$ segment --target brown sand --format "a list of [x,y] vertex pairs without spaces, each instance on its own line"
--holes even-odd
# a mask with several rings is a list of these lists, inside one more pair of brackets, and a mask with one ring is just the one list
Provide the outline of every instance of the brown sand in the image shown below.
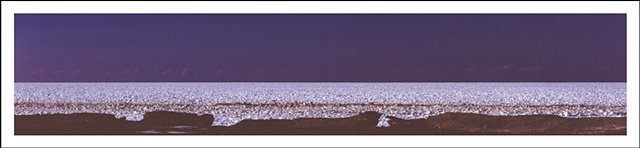
[[310,119],[278,120],[246,120],[230,127],[210,126],[213,120],[211,115],[198,116],[193,114],[166,112],[152,112],[145,114],[145,119],[139,122],[133,122],[117,119],[113,115],[97,114],[41,115],[15,116],[15,135],[143,135],[152,134],[171,135],[175,134],[198,135],[626,135],[626,118],[566,118],[548,115],[516,116],[495,116],[461,113],[449,113],[418,120],[406,120],[390,117],[390,127],[375,127],[381,114],[374,112],[366,112],[353,117],[334,119],[324,119],[320,118]]

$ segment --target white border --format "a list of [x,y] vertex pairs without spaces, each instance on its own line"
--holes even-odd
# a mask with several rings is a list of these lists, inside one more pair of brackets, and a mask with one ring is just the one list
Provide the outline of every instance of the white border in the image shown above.
[[[10,2],[2,1],[2,9],[2,71],[2,146],[45,146],[49,147],[58,146],[68,147],[83,146],[150,146],[154,147],[221,146],[366,146],[374,147],[379,146],[393,147],[408,146],[493,146],[544,146],[611,147],[638,147],[638,89],[639,83],[638,62],[638,31],[638,2]],[[13,136],[13,129],[13,48],[13,13],[627,13],[627,25],[628,107],[628,136],[623,136]]]

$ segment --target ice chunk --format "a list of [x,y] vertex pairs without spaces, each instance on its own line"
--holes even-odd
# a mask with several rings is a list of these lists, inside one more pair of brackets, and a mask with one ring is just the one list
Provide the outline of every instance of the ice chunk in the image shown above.
[[377,127],[390,127],[390,124],[388,122],[390,119],[387,118],[386,115],[381,115],[378,120],[379,120],[379,121],[376,126]]

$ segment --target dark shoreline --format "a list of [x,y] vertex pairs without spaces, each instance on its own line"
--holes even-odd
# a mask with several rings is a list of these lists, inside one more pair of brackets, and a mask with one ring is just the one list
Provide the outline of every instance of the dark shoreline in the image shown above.
[[404,120],[388,116],[390,127],[375,127],[381,114],[376,112],[365,112],[353,117],[332,119],[318,118],[306,118],[290,120],[245,120],[235,125],[227,127],[211,126],[214,117],[210,115],[198,116],[194,114],[167,112],[151,112],[145,114],[144,120],[137,122],[125,121],[125,118],[117,119],[111,114],[93,114],[89,113],[71,114],[37,115],[14,116],[14,135],[21,135],[626,135],[626,118],[566,118],[550,115],[504,116],[493,116],[464,113],[450,113],[429,117],[428,119]]

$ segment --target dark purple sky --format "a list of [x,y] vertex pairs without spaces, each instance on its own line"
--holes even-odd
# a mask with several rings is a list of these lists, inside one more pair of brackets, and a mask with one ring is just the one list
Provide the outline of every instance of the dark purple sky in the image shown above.
[[16,14],[15,19],[15,82],[67,81],[241,81],[334,82],[338,81],[377,82],[413,82],[524,81],[528,82],[547,81],[626,81],[626,14],[537,15],[487,15],[405,14],[401,15],[377,14],[304,14],[261,14],[257,15],[235,14],[195,15],[191,14],[169,15],[107,15],[67,14],[63,15],[45,14]]

